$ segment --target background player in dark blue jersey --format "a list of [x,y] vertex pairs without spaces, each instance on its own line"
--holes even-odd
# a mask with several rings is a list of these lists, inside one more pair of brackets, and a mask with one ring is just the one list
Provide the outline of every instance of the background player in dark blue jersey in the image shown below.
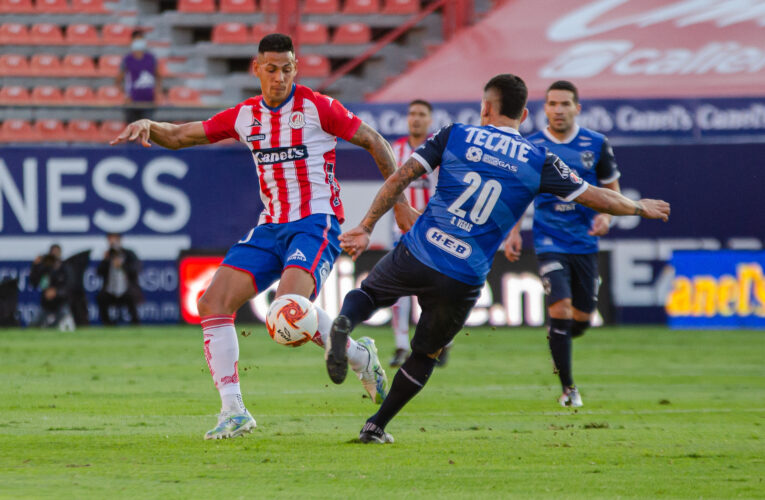
[[428,381],[440,351],[461,329],[482,288],[494,256],[503,240],[537,194],[550,193],[569,201],[575,200],[597,210],[619,215],[633,215],[668,220],[669,204],[660,200],[631,201],[614,191],[591,186],[576,175],[560,159],[525,140],[516,130],[529,113],[526,108],[527,90],[523,79],[505,73],[492,78],[485,87],[481,107],[481,126],[456,124],[443,128],[414,152],[411,158],[386,181],[359,226],[341,235],[341,247],[355,258],[367,248],[373,227],[411,181],[440,164],[436,193],[410,231],[404,235],[401,242],[376,265],[359,288],[346,294],[340,314],[333,323],[326,352],[327,370],[334,383],[343,382],[347,372],[345,345],[348,335],[355,325],[369,318],[377,308],[391,306],[400,296],[417,295],[422,311],[411,345],[412,354],[395,375],[390,391],[377,413],[368,419],[360,434],[361,442],[392,442],[393,438],[385,432],[386,425],[398,412]]
[[[589,326],[596,307],[599,281],[597,263],[598,237],[608,233],[612,215],[597,212],[585,206],[564,202],[550,194],[541,194],[534,199],[534,216],[533,233],[540,274],[547,297],[549,321],[548,340],[555,368],[562,386],[562,393],[558,400],[562,406],[581,407],[583,402],[572,375],[572,339],[581,336]],[[577,87],[569,81],[556,81],[547,89],[544,109],[548,122],[547,128],[528,137],[529,142],[546,148],[564,161],[577,175],[588,183],[619,192],[619,173],[612,149],[604,135],[577,125],[576,117],[581,111]],[[505,244],[505,254],[510,261],[517,261],[523,246],[518,223],[510,233]]]

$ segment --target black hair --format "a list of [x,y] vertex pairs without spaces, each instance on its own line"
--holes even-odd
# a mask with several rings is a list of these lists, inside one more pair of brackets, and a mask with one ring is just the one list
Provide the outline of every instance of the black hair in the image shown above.
[[144,38],[145,36],[145,32],[139,29],[140,30],[135,30],[131,35],[131,40],[134,40],[140,38]]
[[484,92],[493,89],[499,93],[500,103],[500,114],[513,119],[520,119],[526,106],[528,91],[525,82],[518,76],[511,74],[499,74],[494,77],[485,85]]
[[258,48],[258,53],[273,52],[281,53],[284,52],[294,52],[294,49],[292,40],[289,36],[279,33],[273,33],[267,35],[260,40]]
[[578,105],[579,101],[578,89],[572,82],[564,80],[560,80],[551,84],[547,89],[547,93],[552,90],[563,90],[572,92],[573,96],[573,102]]
[[432,114],[433,108],[431,104],[431,103],[425,100],[421,99],[416,99],[412,101],[408,104],[408,108],[410,108],[414,105],[421,105],[427,108],[429,112],[431,112]]

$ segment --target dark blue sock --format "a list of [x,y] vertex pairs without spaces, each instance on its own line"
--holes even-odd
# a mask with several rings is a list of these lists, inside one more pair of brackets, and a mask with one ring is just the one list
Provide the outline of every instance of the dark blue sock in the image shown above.
[[351,322],[352,329],[362,322],[370,318],[377,308],[369,295],[360,289],[354,289],[347,293],[343,301],[340,314],[349,318]]
[[433,371],[436,360],[420,352],[413,352],[400,368],[394,377],[389,393],[382,403],[379,411],[367,421],[376,424],[380,429],[384,429],[391,419],[424,387]]
[[590,321],[577,321],[575,320],[571,329],[571,334],[572,338],[576,338],[582,336],[589,327],[590,325]]
[[552,356],[561,384],[564,389],[574,385],[571,366],[572,354],[572,343],[571,330],[573,321],[570,319],[559,319],[551,318],[548,336],[548,341]]

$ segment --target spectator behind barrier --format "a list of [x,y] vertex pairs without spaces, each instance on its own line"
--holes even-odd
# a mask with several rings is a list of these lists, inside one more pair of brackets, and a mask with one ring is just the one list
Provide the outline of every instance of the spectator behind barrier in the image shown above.
[[61,331],[73,331],[75,327],[68,303],[69,288],[71,281],[68,272],[61,259],[61,247],[57,244],[52,244],[47,254],[39,255],[33,262],[30,274],[30,283],[41,290],[40,315],[33,321],[32,326],[47,327],[57,326]]
[[133,33],[133,40],[131,44],[131,52],[124,56],[116,81],[116,85],[123,88],[126,96],[125,121],[129,123],[144,118],[150,118],[153,110],[161,96],[161,77],[158,71],[158,64],[154,55],[147,51],[147,42],[142,32],[137,31]]
[[[134,252],[122,247],[121,235],[116,233],[108,233],[107,238],[110,248],[105,252],[104,257],[97,270],[98,274],[103,280],[103,286],[97,297],[100,317],[103,324],[112,327],[121,316],[121,307],[125,306],[129,315],[130,323],[136,325],[140,323],[136,305],[142,300],[142,293],[138,281],[141,264]],[[117,307],[117,316],[113,320],[110,314],[110,309],[113,305]]]

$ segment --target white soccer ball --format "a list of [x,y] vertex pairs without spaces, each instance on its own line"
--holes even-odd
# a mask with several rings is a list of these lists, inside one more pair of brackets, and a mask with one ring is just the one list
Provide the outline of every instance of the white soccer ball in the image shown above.
[[280,344],[295,347],[299,346],[311,340],[318,331],[318,313],[309,299],[303,296],[294,294],[281,295],[273,301],[269,309],[266,319],[266,327],[271,338]]

